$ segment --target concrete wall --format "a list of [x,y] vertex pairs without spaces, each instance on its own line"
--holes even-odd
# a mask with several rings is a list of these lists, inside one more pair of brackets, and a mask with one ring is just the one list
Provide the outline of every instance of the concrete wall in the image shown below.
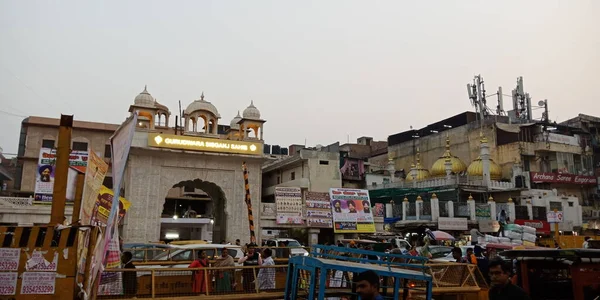
[[[25,151],[23,163],[23,170],[21,186],[21,191],[29,191],[33,192],[35,187],[35,180],[37,172],[37,164],[43,139],[54,140],[56,145],[58,138],[58,128],[46,127],[32,125],[28,125]],[[105,145],[109,143],[109,138],[114,133],[101,131],[85,130],[75,128],[72,132],[72,142],[84,142],[88,143],[88,148],[96,152],[100,157],[104,157]]]
[[[419,148],[421,164],[428,169],[444,154],[447,134],[449,135],[452,154],[460,158],[467,166],[475,159],[479,156],[480,146],[480,129],[475,123],[471,123],[464,126],[453,128],[444,132],[423,137],[410,141],[388,147],[388,153],[394,161],[396,170],[404,169],[407,173],[410,169],[410,166],[416,162],[416,149]],[[483,127],[483,133],[487,137],[491,152],[491,158],[498,163],[498,152],[496,148],[495,133],[495,128],[491,125],[487,125]]]
[[385,179],[389,184],[390,180],[390,176],[388,175],[376,174],[368,173],[367,172],[365,181],[367,186],[373,186],[373,183],[376,183],[377,186],[379,186],[383,185]]

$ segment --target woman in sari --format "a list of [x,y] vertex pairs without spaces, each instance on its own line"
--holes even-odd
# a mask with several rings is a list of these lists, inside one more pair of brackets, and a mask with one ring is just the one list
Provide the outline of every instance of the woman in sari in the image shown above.
[[[232,270],[216,270],[215,272],[216,292],[227,292],[231,291],[232,275],[231,277]],[[216,261],[214,265],[215,268],[234,267],[234,262],[233,258],[228,253],[227,248],[222,248],[222,255],[216,258]]]
[[[193,276],[193,283],[192,287],[194,293],[206,293],[207,283],[206,284],[205,272],[202,270],[196,270],[192,272]],[[196,259],[190,264],[189,268],[198,268],[202,269],[208,267],[209,263],[205,251],[199,251]]]

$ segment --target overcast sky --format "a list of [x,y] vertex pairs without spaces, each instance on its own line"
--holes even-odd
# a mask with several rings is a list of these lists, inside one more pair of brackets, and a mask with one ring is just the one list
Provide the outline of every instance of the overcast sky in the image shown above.
[[[466,86],[476,74],[483,74],[489,95],[502,85],[508,95],[519,75],[524,77],[525,90],[531,94],[535,103],[542,99],[549,99],[551,120],[564,120],[580,113],[600,115],[600,1],[337,1],[18,1],[0,0],[0,145],[7,153],[16,153],[22,115],[59,117],[61,113],[74,114],[76,120],[119,123],[127,117],[129,105],[147,83],[150,94],[176,112],[179,99],[185,107],[203,93],[220,111],[222,124],[226,124],[253,99],[266,121],[264,132],[266,143],[286,146],[293,143],[324,144],[365,136],[386,140],[388,135],[407,130],[411,125],[417,128],[472,108],[467,96]],[[511,107],[507,96],[504,105]]]

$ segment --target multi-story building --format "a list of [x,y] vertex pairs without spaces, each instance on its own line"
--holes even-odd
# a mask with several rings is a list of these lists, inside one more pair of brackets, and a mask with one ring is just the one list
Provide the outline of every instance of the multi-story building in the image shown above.
[[[293,155],[285,157],[266,163],[262,168],[262,193],[261,212],[262,234],[264,238],[293,236],[307,243],[313,243],[315,239],[322,241],[330,241],[334,235],[331,222],[331,216],[324,215],[319,218],[324,222],[312,223],[306,218],[306,199],[312,195],[327,198],[330,188],[338,188],[342,186],[342,176],[340,170],[340,155],[336,152],[320,151],[316,149],[301,148],[298,146],[289,148]],[[302,191],[302,216],[303,220],[302,224],[283,224],[277,221],[278,213],[276,199],[276,190],[283,187],[298,188]]]
[[[395,174],[390,184],[370,186],[372,198],[405,208],[395,210],[402,220],[407,221],[416,218],[422,222],[435,221],[435,217],[464,216],[469,218],[471,205],[487,205],[488,198],[500,203],[509,203],[509,198],[521,205],[525,205],[521,191],[532,188],[550,191],[555,188],[557,196],[574,197],[584,204],[597,187],[597,179],[590,173],[592,161],[582,141],[590,138],[588,134],[577,128],[561,125],[538,122],[523,124],[511,124],[509,117],[495,116],[479,121],[475,113],[466,112],[435,123],[418,130],[411,130],[390,136],[388,140],[389,172]],[[490,211],[482,208],[479,215],[490,215]],[[532,217],[524,213],[523,217]]]

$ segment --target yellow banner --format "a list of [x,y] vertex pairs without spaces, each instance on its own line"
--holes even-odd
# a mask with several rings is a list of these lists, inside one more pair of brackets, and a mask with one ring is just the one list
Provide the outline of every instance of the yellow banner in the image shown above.
[[[114,198],[114,194],[112,190],[102,185],[98,193],[96,204],[96,211],[94,221],[103,225],[106,225],[108,217],[109,217],[113,199]],[[131,205],[129,201],[122,197],[119,197],[119,207],[118,214],[120,219],[124,216]]]
[[263,145],[260,141],[253,142],[227,140],[211,138],[196,137],[179,135],[174,135],[158,133],[148,133],[148,146],[152,147],[187,150],[227,153],[233,153],[253,155],[262,155]]
[[[80,215],[81,217],[81,225],[90,225],[95,205],[97,201],[97,196],[99,191],[102,186],[106,174],[108,170],[108,164],[93,151],[90,151],[87,164],[88,164],[85,175],[84,190],[82,198],[81,211]],[[74,223],[77,220],[73,220]]]

